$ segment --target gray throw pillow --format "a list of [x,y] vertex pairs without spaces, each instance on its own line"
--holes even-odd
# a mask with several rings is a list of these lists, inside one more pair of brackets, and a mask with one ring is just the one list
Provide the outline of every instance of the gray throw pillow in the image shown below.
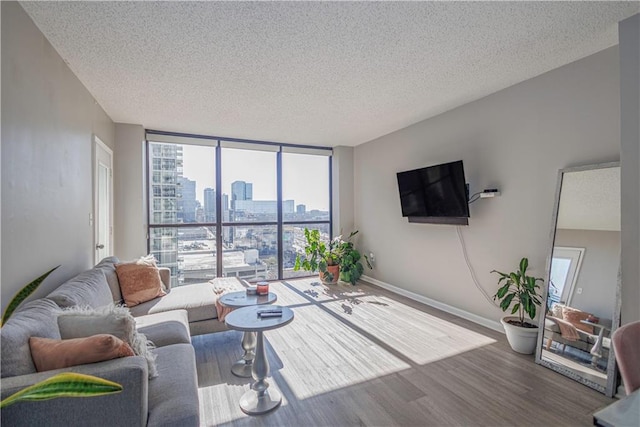
[[107,282],[111,291],[113,300],[116,304],[120,304],[123,300],[120,288],[118,279],[115,268],[115,264],[120,263],[119,259],[114,256],[105,258],[98,263],[94,268],[102,270],[105,276]]
[[147,340],[146,336],[138,332],[135,327],[135,320],[126,307],[113,304],[97,308],[85,307],[72,307],[62,310],[58,316],[57,321],[61,338],[68,339],[88,337],[98,334],[108,334],[116,336],[130,345],[136,355],[143,356],[147,360],[149,376],[151,378],[157,376],[157,370],[155,362],[155,354],[150,350],[154,348],[153,343]]

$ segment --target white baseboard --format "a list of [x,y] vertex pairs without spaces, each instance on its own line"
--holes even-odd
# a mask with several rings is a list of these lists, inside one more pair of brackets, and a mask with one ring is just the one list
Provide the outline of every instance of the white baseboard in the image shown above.
[[365,281],[397,294],[404,296],[411,299],[465,319],[499,332],[504,333],[504,329],[499,322],[485,318],[449,305],[410,291],[398,287],[368,276],[362,274],[361,280]]

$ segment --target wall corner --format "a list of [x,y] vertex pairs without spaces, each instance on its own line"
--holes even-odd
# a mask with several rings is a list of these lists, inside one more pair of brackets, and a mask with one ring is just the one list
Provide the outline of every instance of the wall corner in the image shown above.
[[640,76],[640,14],[637,14],[619,23],[620,81],[620,105],[621,109],[620,128],[621,143],[620,147],[621,169],[621,249],[622,305],[621,310],[622,324],[640,320],[640,252],[639,248],[640,234]]

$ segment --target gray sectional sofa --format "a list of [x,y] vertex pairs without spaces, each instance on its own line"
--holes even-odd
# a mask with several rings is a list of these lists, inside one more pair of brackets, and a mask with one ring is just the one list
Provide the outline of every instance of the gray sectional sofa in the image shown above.
[[[130,309],[133,316],[137,317],[180,309],[185,309],[188,315],[189,329],[192,336],[227,330],[224,323],[218,321],[216,307],[217,296],[213,286],[204,286],[200,284],[185,285],[171,289],[170,278],[170,270],[166,268],[160,268],[160,275],[167,295],[135,306]],[[114,266],[120,261],[115,257],[104,258],[96,267],[104,271],[111,293],[114,302],[122,302],[123,300]],[[220,288],[243,288],[236,278],[217,278],[216,282]]]
[[168,295],[131,308],[138,330],[154,343],[158,376],[149,380],[146,359],[141,356],[128,357],[52,371],[37,372],[30,354],[29,336],[60,339],[56,317],[61,307],[80,306],[99,307],[122,300],[115,270],[116,258],[111,256],[93,268],[67,281],[44,298],[31,301],[19,308],[0,330],[1,340],[1,395],[3,399],[24,388],[64,371],[78,372],[98,376],[121,384],[124,390],[117,394],[87,398],[61,398],[45,401],[18,403],[1,410],[2,425],[49,426],[195,426],[199,424],[199,410],[195,355],[191,342],[191,334],[202,334],[224,329],[224,325],[218,321],[215,307],[216,295],[212,286],[194,285],[170,289],[169,270],[161,269],[161,277]]

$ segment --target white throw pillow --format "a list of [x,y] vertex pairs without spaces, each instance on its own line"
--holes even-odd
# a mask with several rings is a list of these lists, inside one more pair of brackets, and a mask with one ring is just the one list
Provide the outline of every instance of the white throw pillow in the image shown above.
[[98,334],[108,334],[116,336],[130,345],[136,355],[145,357],[148,365],[149,378],[158,376],[155,361],[155,354],[150,351],[155,347],[152,342],[147,340],[145,335],[137,332],[134,318],[126,307],[112,304],[97,308],[76,306],[64,309],[59,314],[57,320],[61,338],[68,339],[88,337]]
[[551,315],[556,318],[562,319],[563,318],[562,311],[563,307],[566,305],[558,303],[554,303],[551,308]]

